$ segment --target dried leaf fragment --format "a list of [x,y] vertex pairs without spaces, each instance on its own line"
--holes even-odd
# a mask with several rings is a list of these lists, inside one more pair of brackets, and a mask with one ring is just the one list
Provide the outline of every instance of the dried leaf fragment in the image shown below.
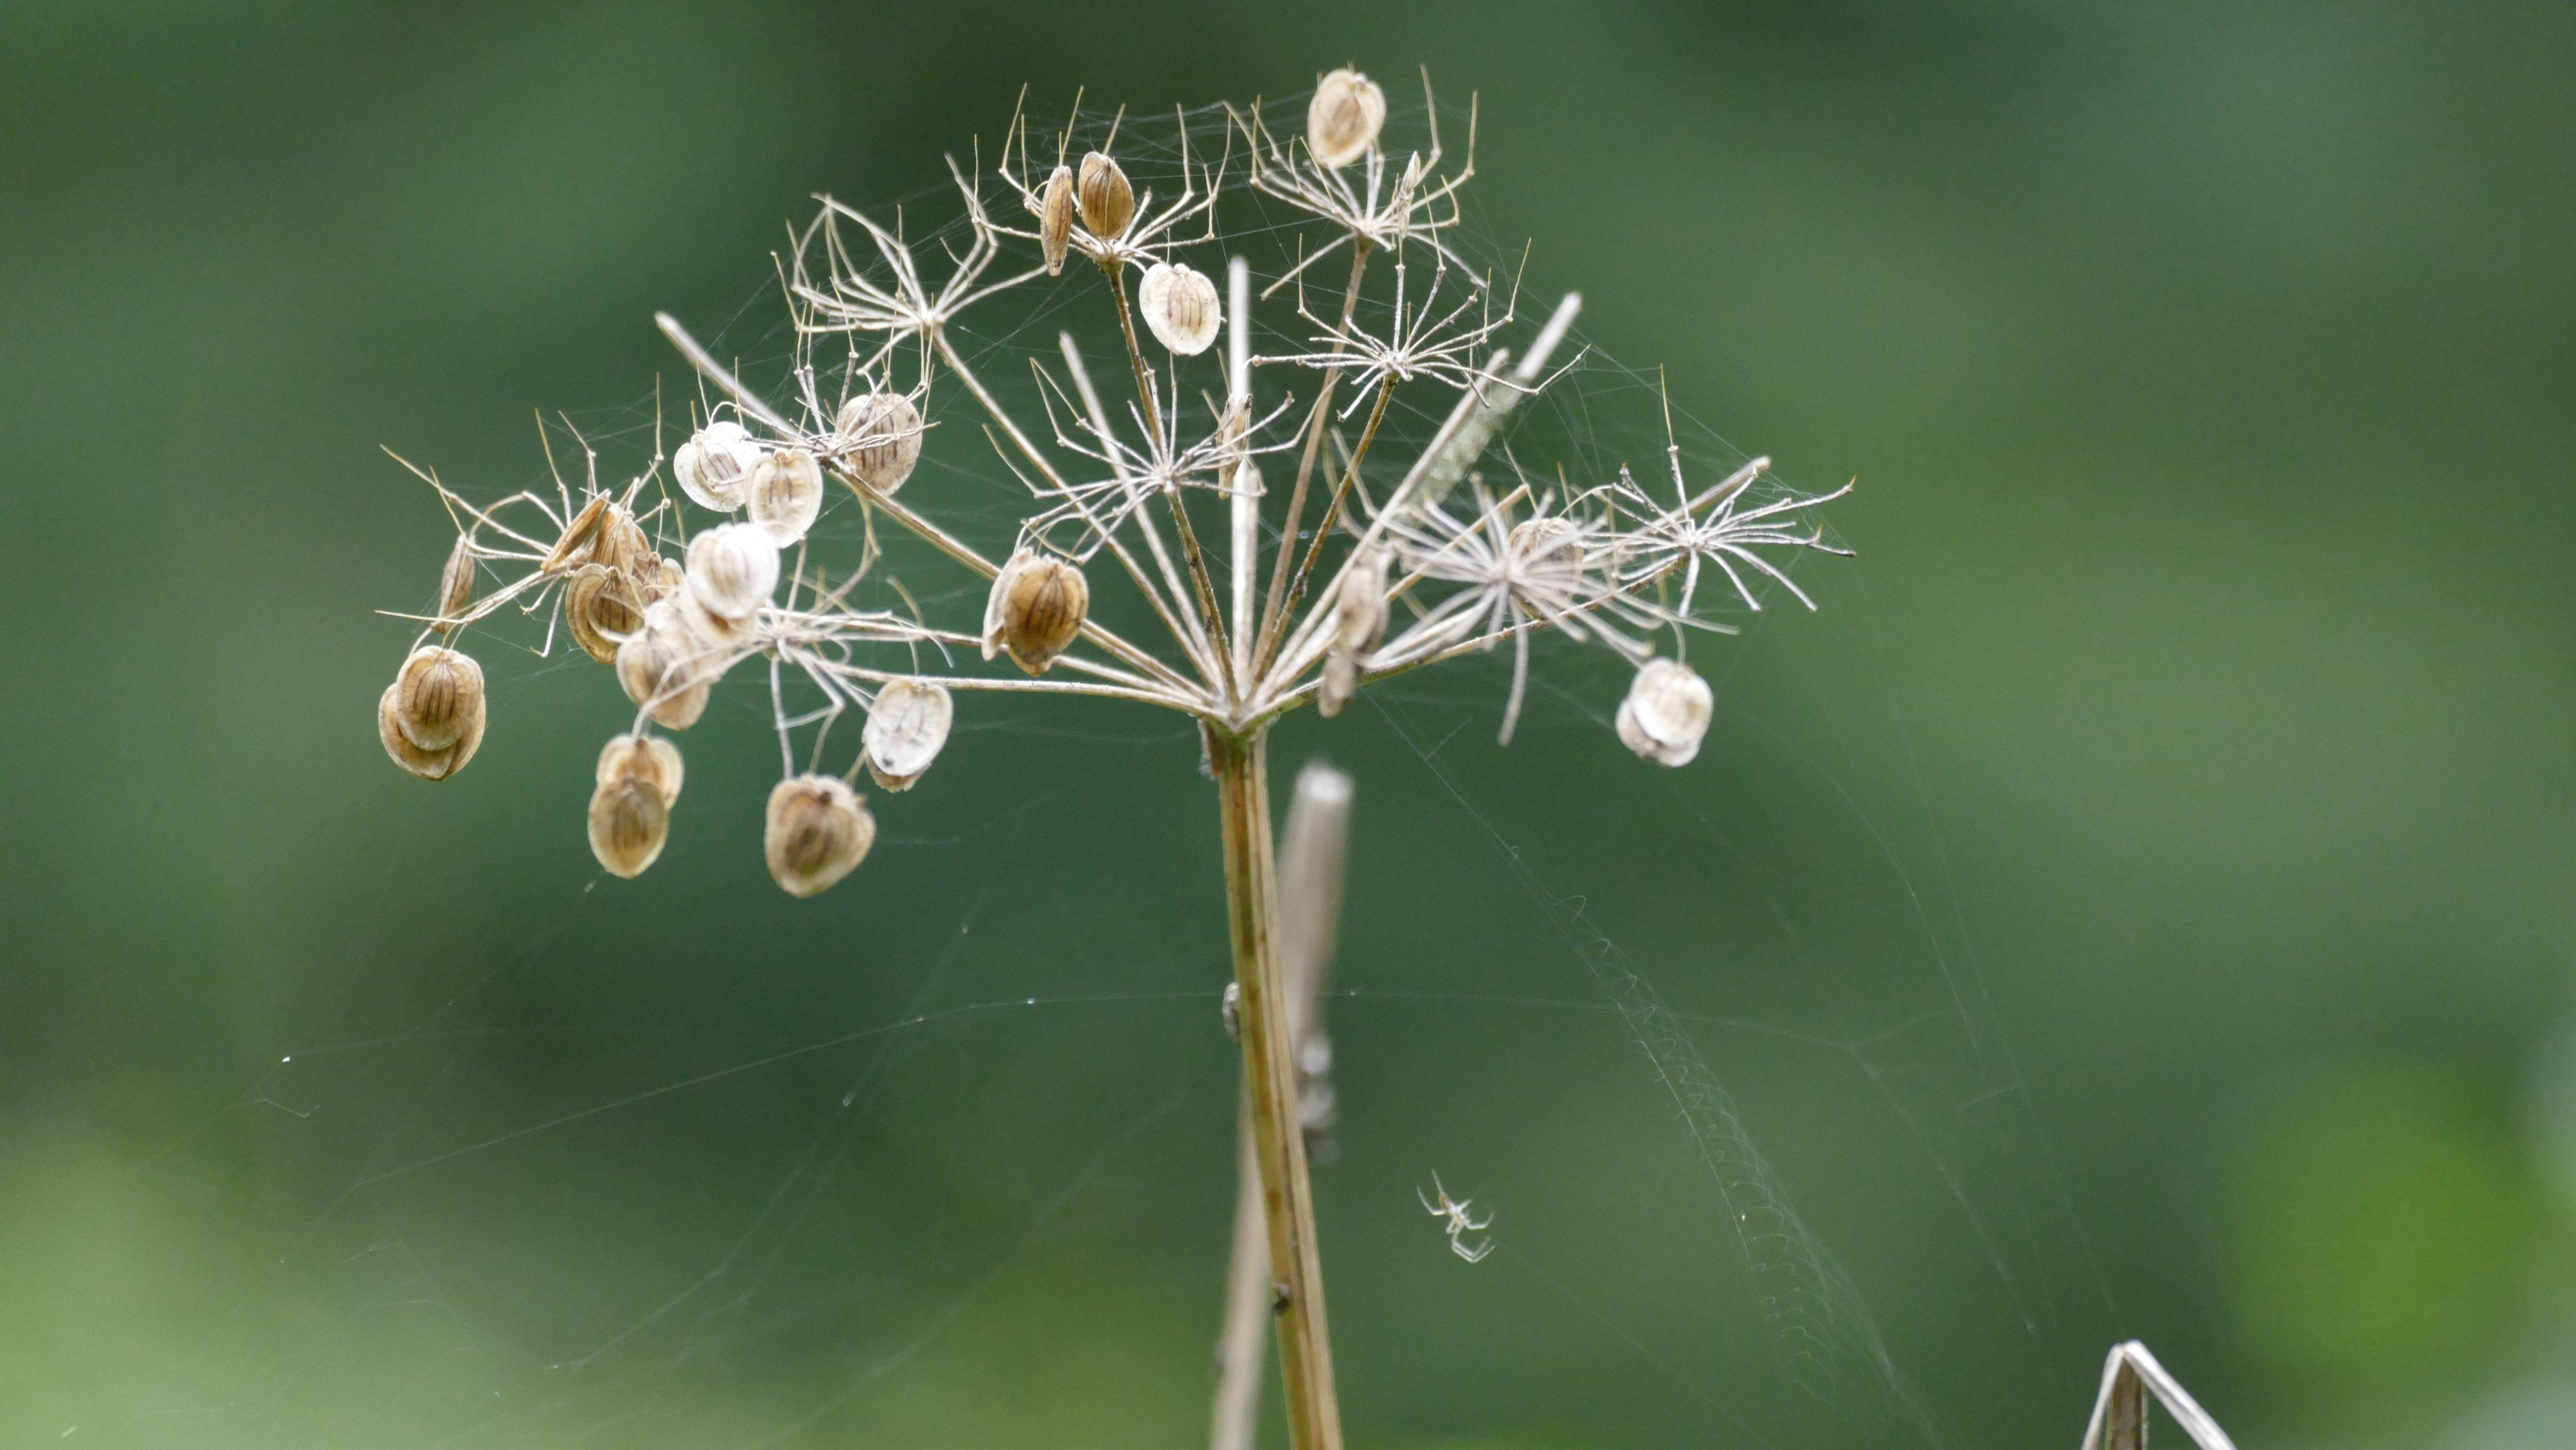
[[1642,758],[1672,767],[1686,765],[1697,755],[1713,716],[1713,694],[1708,684],[1689,667],[1675,660],[1655,658],[1641,666],[1614,718],[1619,740]]
[[1027,674],[1042,674],[1078,635],[1088,612],[1088,582],[1079,567],[1024,547],[1015,553],[995,580],[988,602],[982,644],[986,660],[1004,650]]
[[924,422],[911,400],[902,394],[877,393],[853,396],[842,404],[835,423],[839,446],[846,451],[844,467],[871,490],[892,496],[910,476],[922,454]]
[[873,843],[877,827],[860,798],[845,781],[831,775],[807,774],[781,780],[768,797],[763,851],[774,880],[793,897],[808,898],[839,882],[862,862]]
[[1337,169],[1365,155],[1375,144],[1386,117],[1386,101],[1382,88],[1355,69],[1343,66],[1320,78],[1308,111],[1308,146],[1313,158],[1325,168]]
[[863,753],[868,772],[882,788],[891,791],[906,791],[926,772],[944,745],[953,719],[953,699],[945,687],[929,681],[897,680],[883,686],[870,710],[863,733]]
[[1167,349],[1179,355],[1194,356],[1206,350],[1217,337],[1223,319],[1215,284],[1208,277],[1183,263],[1157,262],[1146,271],[1139,287],[1139,305],[1150,331]]

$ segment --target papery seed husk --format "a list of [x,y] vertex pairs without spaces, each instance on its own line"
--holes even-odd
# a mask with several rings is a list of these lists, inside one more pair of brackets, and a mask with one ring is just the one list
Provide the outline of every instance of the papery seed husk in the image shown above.
[[900,394],[880,393],[854,396],[843,403],[836,421],[836,433],[846,453],[846,468],[870,489],[892,496],[913,472],[923,448],[922,418],[910,399]]
[[1562,517],[1527,519],[1513,528],[1509,536],[1509,545],[1524,558],[1553,566],[1576,568],[1582,564],[1584,553],[1581,531],[1572,520]]
[[688,590],[709,612],[730,619],[746,619],[772,597],[780,571],[779,547],[769,531],[756,523],[721,524],[701,532],[688,543],[685,571]]
[[647,780],[628,778],[600,784],[595,790],[587,811],[587,835],[596,860],[612,874],[628,880],[638,876],[657,860],[667,842],[672,802]]
[[837,776],[809,774],[781,780],[768,797],[763,851],[774,880],[791,895],[803,898],[815,895],[843,879],[863,861],[873,843],[877,829],[861,798]]
[[1205,351],[1217,337],[1222,321],[1222,310],[1213,281],[1185,264],[1158,262],[1147,270],[1139,286],[1139,306],[1151,332],[1170,352],[1191,357]]
[[1088,586],[1082,571],[1071,563],[1023,549],[997,579],[988,601],[986,650],[988,659],[995,642],[1028,674],[1042,674],[1079,634],[1088,610]]
[[[472,604],[476,580],[477,564],[469,537],[460,534],[442,571],[437,610],[442,621],[454,621]],[[449,622],[436,626],[443,632],[453,627]]]
[[742,490],[750,471],[765,451],[739,423],[728,420],[711,423],[692,436],[673,456],[673,474],[687,495],[702,506],[720,512],[732,512],[742,506]]
[[823,491],[821,470],[810,452],[800,448],[775,453],[754,466],[745,488],[745,501],[748,519],[766,530],[776,545],[782,549],[802,539],[820,513]]
[[642,627],[644,603],[639,587],[622,571],[595,562],[578,569],[565,586],[564,604],[566,619],[576,642],[594,661],[613,665],[622,639]]
[[1358,667],[1351,654],[1337,646],[1328,655],[1320,677],[1317,698],[1318,714],[1326,719],[1336,717],[1355,692],[1358,680]]
[[462,738],[443,750],[424,750],[405,737],[398,725],[401,687],[399,683],[389,686],[380,697],[378,715],[380,740],[390,757],[405,770],[425,780],[438,781],[457,773],[470,761],[483,739],[486,719],[478,711]]
[[677,561],[658,555],[652,555],[639,562],[632,573],[632,579],[644,604],[676,597],[686,587],[683,567]]
[[612,737],[602,748],[595,770],[595,785],[604,787],[626,780],[638,780],[650,785],[669,802],[676,802],[685,778],[684,764],[676,743],[659,736],[623,734]]
[[1048,179],[1039,212],[1041,248],[1049,276],[1059,275],[1067,255],[1075,208],[1073,172],[1069,166],[1058,164]]
[[1081,164],[1078,186],[1079,213],[1084,226],[1093,236],[1107,241],[1124,234],[1134,214],[1134,192],[1117,161],[1102,152],[1087,152]]
[[631,511],[622,505],[611,502],[600,524],[590,550],[591,561],[632,574],[643,561],[653,557],[653,545]]
[[618,680],[631,702],[647,710],[651,718],[670,729],[686,729],[702,715],[711,694],[712,680],[707,674],[706,646],[685,626],[675,602],[659,601],[646,608],[643,626],[620,645],[615,661]]
[[1373,546],[1356,553],[1342,577],[1335,599],[1335,644],[1353,654],[1364,654],[1377,648],[1388,618],[1386,591],[1390,560],[1385,551]]
[[890,791],[906,791],[925,773],[942,749],[953,721],[953,699],[946,687],[927,681],[895,680],[881,688],[870,710],[863,733],[864,758],[868,771],[880,786]]
[[1713,715],[1713,694],[1704,680],[1679,661],[1658,658],[1647,661],[1639,670],[1613,721],[1619,740],[1642,758],[1676,768],[1688,763],[1697,755]]
[[407,740],[424,751],[444,751],[462,739],[479,721],[485,709],[484,684],[481,668],[469,655],[439,646],[422,646],[408,657],[397,676],[397,726]]
[[594,493],[574,517],[541,565],[542,570],[549,572],[568,567],[592,540],[609,504],[608,496]]
[[1385,120],[1386,102],[1382,88],[1354,69],[1344,66],[1321,78],[1310,104],[1308,118],[1308,146],[1315,160],[1325,167],[1337,169],[1365,155],[1375,143]]

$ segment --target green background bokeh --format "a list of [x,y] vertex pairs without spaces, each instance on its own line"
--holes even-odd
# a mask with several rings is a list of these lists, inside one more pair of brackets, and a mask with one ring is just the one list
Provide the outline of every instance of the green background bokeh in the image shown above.
[[[1922,1444],[2073,1446],[2107,1344],[2142,1336],[2246,1444],[2543,1446],[2576,1440],[2569,1011],[2576,1010],[2576,351],[2576,18],[2541,7],[1902,4],[1293,6],[329,5],[0,4],[0,464],[13,502],[0,595],[0,1437],[77,1445],[1196,1444],[1233,1192],[1214,811],[1187,729],[1111,707],[977,710],[852,883],[797,904],[759,868],[763,719],[745,702],[690,735],[690,796],[665,863],[634,887],[599,876],[579,832],[590,756],[627,707],[587,664],[493,661],[493,731],[471,772],[433,790],[387,766],[366,719],[439,558],[445,521],[379,444],[500,492],[539,477],[530,408],[624,411],[677,371],[648,317],[767,315],[767,253],[817,189],[866,204],[933,194],[943,152],[998,134],[1020,85],[1152,107],[1299,90],[1332,63],[1481,94],[1478,222],[1586,300],[1586,332],[1803,484],[1862,483],[1830,516],[1859,557],[1810,567],[1822,614],[1769,614],[1722,657],[1719,728],[1691,770],[1644,770],[1599,725],[1616,669],[1558,654],[1511,751],[1491,745],[1498,665],[1286,728],[1278,772],[1319,750],[1359,776],[1359,832],[1335,1019],[1344,1149],[1317,1186],[1354,1445]],[[1848,1374],[1852,1337],[1750,1273],[1669,1104],[1569,944],[1612,938],[1685,1020],[1809,1228],[1868,1306],[1917,1411]],[[1410,1196],[1433,1173],[1498,1213],[1494,1259],[1458,1265]]]

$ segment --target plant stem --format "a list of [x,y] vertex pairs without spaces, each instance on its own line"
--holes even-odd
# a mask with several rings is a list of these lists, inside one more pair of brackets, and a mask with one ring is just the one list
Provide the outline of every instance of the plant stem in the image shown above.
[[1273,1300],[1271,1260],[1248,1086],[1239,1105],[1238,1198],[1228,1272],[1226,1304],[1218,1344],[1219,1382],[1213,1405],[1210,1450],[1255,1450],[1260,1379],[1267,1353],[1262,1331]]
[[1210,755],[1218,782],[1229,912],[1245,1077],[1272,1269],[1285,1406],[1293,1450],[1341,1450],[1342,1442],[1304,1142],[1299,1119],[1300,1086],[1291,1037],[1287,995],[1272,934],[1276,923],[1275,861],[1266,774],[1266,730],[1241,737],[1211,730]]

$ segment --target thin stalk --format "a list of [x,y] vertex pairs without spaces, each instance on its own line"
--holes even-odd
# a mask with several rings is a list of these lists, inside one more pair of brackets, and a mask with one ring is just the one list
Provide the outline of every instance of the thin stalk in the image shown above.
[[[1203,552],[1177,486],[1164,489],[1186,565],[1218,660],[1228,653],[1223,613]],[[1160,448],[1163,432],[1155,388],[1137,340],[1131,307],[1124,284],[1123,266],[1109,269],[1123,338],[1145,410],[1146,422],[1155,447]],[[1226,674],[1220,669],[1210,669],[1212,683]]]
[[1219,1382],[1212,1409],[1210,1450],[1255,1450],[1261,1378],[1267,1351],[1263,1331],[1273,1302],[1271,1261],[1248,1083],[1240,1097],[1238,1120],[1238,1197],[1228,1274],[1226,1303],[1218,1346]]
[[[1308,434],[1291,492],[1272,577],[1267,590],[1260,631],[1263,645],[1255,656],[1254,670],[1265,669],[1279,642],[1276,636],[1308,488],[1328,424],[1333,394],[1341,374],[1338,369],[1327,370],[1308,423]],[[1367,240],[1354,234],[1353,266],[1341,308],[1337,333],[1347,335],[1370,250]],[[1345,350],[1347,344],[1338,336],[1333,347],[1336,355]]]
[[1285,987],[1272,937],[1276,916],[1275,862],[1266,775],[1266,731],[1242,736],[1211,730],[1211,763],[1217,777],[1244,1068],[1268,1239],[1286,1413],[1293,1450],[1341,1450],[1342,1441],[1305,1149],[1299,1118],[1300,1089]]
[[1395,380],[1392,373],[1383,379],[1368,422],[1357,446],[1350,455],[1342,478],[1329,501],[1283,605],[1282,615],[1292,615],[1302,602],[1314,569],[1352,489],[1363,460],[1372,446],[1388,406]]

